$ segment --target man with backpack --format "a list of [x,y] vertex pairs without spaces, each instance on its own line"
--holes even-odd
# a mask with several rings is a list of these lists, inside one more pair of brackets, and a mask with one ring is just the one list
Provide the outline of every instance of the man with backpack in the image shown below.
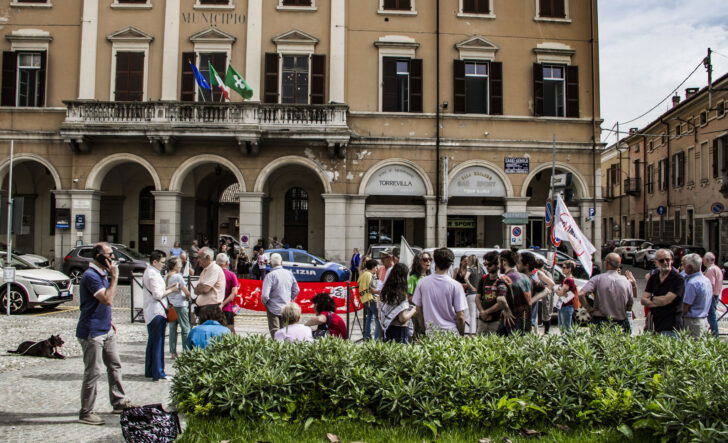
[[526,332],[531,332],[531,280],[527,275],[520,273],[516,267],[519,260],[518,254],[510,250],[504,250],[498,256],[501,275],[495,284],[498,302],[482,312],[479,318],[490,322],[495,314],[499,312],[501,323],[497,334],[508,336],[517,331]]

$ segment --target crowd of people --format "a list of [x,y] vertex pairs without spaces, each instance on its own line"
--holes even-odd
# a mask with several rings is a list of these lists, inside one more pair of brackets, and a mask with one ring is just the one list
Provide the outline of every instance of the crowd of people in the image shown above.
[[[490,251],[482,257],[483,263],[474,255],[464,257],[452,272],[455,255],[448,247],[417,253],[409,266],[400,262],[397,248],[380,252],[381,263],[354,250],[351,266],[357,266],[359,296],[363,307],[363,339],[409,343],[423,335],[442,331],[461,335],[490,334],[510,335],[516,333],[538,332],[539,316],[548,335],[551,315],[556,310],[561,334],[573,333],[574,320],[595,324],[595,331],[612,325],[631,333],[634,300],[638,299],[645,309],[647,330],[674,338],[681,329],[696,338],[708,333],[718,336],[716,308],[724,277],[712,253],[687,255],[674,267],[672,251],[665,249],[656,251],[656,268],[645,276],[647,282],[643,295],[638,294],[636,279],[628,270],[623,275],[620,256],[611,252],[604,259],[604,273],[595,276],[579,289],[571,275],[576,266],[571,260],[563,263],[564,281],[555,282],[535,255],[512,250]],[[168,380],[164,365],[165,333],[168,329],[170,357],[177,358],[177,335],[179,327],[182,351],[206,347],[213,338],[234,332],[235,316],[240,308],[234,303],[239,281],[231,263],[244,253],[232,258],[230,249],[222,245],[218,253],[206,246],[200,248],[193,242],[189,255],[176,242],[169,255],[159,249],[152,252],[142,279],[144,299],[143,310],[148,336],[145,358],[145,376],[155,381]],[[107,243],[97,243],[93,250],[94,260],[82,276],[80,284],[80,313],[76,334],[82,348],[84,365],[79,422],[102,425],[104,420],[93,412],[102,362],[107,368],[111,404],[117,413],[131,405],[124,393],[111,308],[117,291],[118,267],[113,261],[113,251]],[[280,253],[267,254],[261,245],[256,251],[256,263],[262,280],[261,301],[265,307],[270,335],[275,340],[291,342],[309,342],[319,337],[330,336],[349,339],[347,325],[337,312],[334,300],[329,293],[319,293],[311,300],[316,313],[301,325],[301,307],[294,301],[301,290],[292,273],[283,267]],[[192,289],[188,283],[190,275],[199,275],[198,284]]]

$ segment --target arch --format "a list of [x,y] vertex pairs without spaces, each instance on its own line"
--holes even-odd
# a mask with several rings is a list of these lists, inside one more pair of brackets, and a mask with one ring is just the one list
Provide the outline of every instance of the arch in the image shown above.
[[[37,154],[31,153],[21,153],[19,154],[15,154],[13,160],[14,165],[29,161],[34,161],[43,165],[50,173],[53,178],[56,190],[62,190],[62,185],[60,175],[52,164],[45,158]],[[5,178],[8,173],[10,160],[8,158],[0,164],[0,184]]]
[[254,188],[254,192],[262,193],[266,183],[271,174],[277,169],[284,166],[295,165],[302,166],[311,170],[317,174],[321,181],[324,188],[324,193],[328,194],[332,192],[331,188],[330,179],[322,169],[313,161],[304,157],[294,156],[285,156],[268,163],[260,172],[256,180]]
[[183,183],[189,172],[198,166],[204,164],[214,163],[223,165],[232,172],[240,186],[240,192],[246,192],[246,186],[242,173],[234,163],[223,157],[211,154],[202,154],[190,158],[184,161],[174,172],[170,180],[169,191],[181,192]]
[[448,183],[451,183],[454,178],[463,170],[470,167],[482,167],[490,170],[500,178],[506,189],[506,198],[514,196],[513,186],[509,179],[503,170],[493,163],[485,160],[469,160],[459,164],[454,168],[451,171],[448,176]]
[[374,174],[382,168],[388,166],[398,165],[407,167],[415,171],[419,175],[426,187],[426,195],[430,196],[434,195],[433,187],[425,171],[418,165],[410,160],[399,158],[390,159],[381,161],[369,168],[362,178],[359,188],[359,195],[365,195],[365,190],[370,180]]
[[[584,179],[579,172],[570,165],[569,164],[557,161],[555,164],[556,168],[572,173],[572,178],[573,182],[576,186],[578,193],[579,199],[587,199],[591,198],[588,191],[588,187]],[[532,181],[536,174],[545,170],[549,170],[553,167],[550,161],[542,164],[531,171],[524,180],[521,191],[521,197],[527,197],[527,192],[528,184]]]
[[89,173],[86,182],[85,189],[100,190],[104,179],[111,168],[121,163],[130,162],[136,163],[145,168],[153,179],[155,190],[160,191],[162,190],[160,178],[152,164],[142,157],[128,153],[117,153],[104,158],[96,164],[94,166]]

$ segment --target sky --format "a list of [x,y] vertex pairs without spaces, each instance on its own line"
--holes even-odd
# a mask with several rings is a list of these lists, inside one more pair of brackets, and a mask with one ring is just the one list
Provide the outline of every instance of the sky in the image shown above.
[[[641,128],[653,121],[672,106],[669,98],[648,114],[632,122],[627,122],[643,114],[668,96],[696,67],[706,56],[708,47],[717,52],[712,58],[714,80],[728,73],[728,0],[600,0],[599,7],[600,73],[602,130],[602,141],[609,145],[616,142],[616,134],[608,132],[616,122],[620,121],[620,132],[632,127]],[[707,73],[702,64],[677,92],[684,101],[686,87],[707,87]]]

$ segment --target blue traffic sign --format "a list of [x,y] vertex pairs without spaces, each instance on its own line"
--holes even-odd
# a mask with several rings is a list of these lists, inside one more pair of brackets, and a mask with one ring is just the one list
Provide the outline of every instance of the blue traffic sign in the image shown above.
[[725,211],[725,205],[719,202],[716,202],[711,205],[711,212],[715,214],[720,214]]
[[522,231],[520,227],[517,226],[512,228],[512,232],[513,236],[517,237],[521,235],[522,233]]
[[546,227],[550,227],[553,221],[553,201],[549,199],[549,200],[546,201],[545,216],[545,221]]
[[658,206],[656,211],[658,215],[665,215],[667,211],[666,207],[662,205]]

